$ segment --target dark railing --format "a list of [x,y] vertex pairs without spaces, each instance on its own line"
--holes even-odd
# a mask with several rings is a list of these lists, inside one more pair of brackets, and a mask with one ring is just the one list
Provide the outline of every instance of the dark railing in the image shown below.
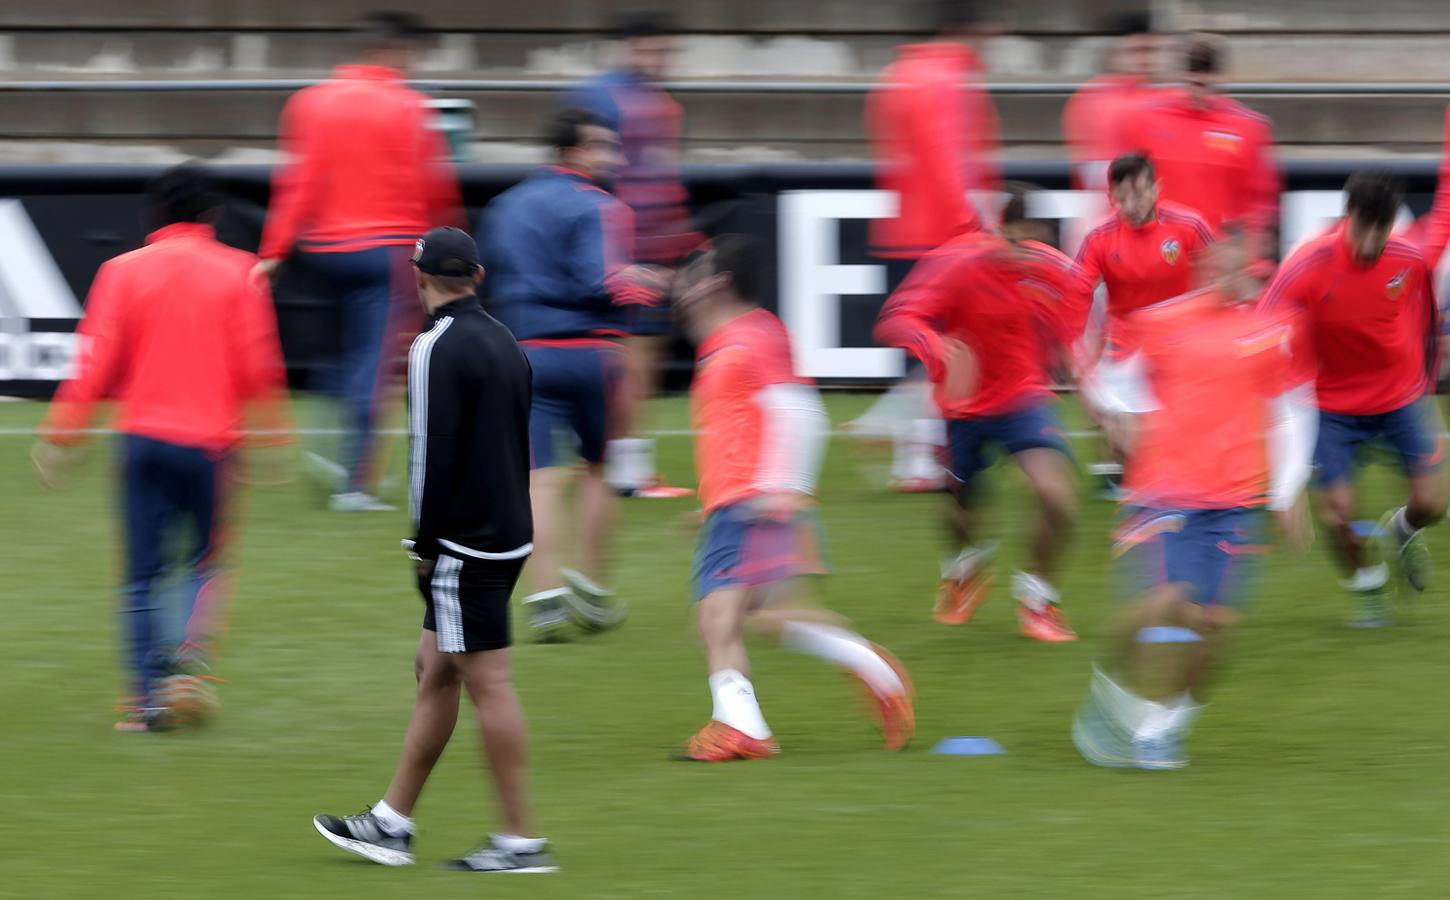
[[[125,80],[96,79],[56,80],[0,80],[0,92],[156,92],[294,91],[316,83],[318,79],[169,79]],[[1384,82],[1341,82],[1303,83],[1248,82],[1225,84],[1224,90],[1237,95],[1323,96],[1327,95],[1393,96],[1450,95],[1450,83]],[[864,94],[874,86],[865,81],[836,81],[704,80],[666,82],[663,86],[671,92],[682,94]],[[480,92],[553,92],[575,83],[567,80],[463,79],[417,79],[411,83],[420,90],[439,93]],[[1052,96],[1072,93],[1082,85],[1077,82],[1014,82],[989,84],[992,93],[1005,96]]]

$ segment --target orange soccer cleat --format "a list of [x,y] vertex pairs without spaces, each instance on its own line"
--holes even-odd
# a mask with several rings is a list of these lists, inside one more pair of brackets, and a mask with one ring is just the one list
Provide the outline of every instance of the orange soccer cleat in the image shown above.
[[858,676],[854,676],[862,690],[864,699],[875,723],[882,732],[886,748],[892,751],[900,751],[908,745],[914,734],[915,726],[914,703],[915,689],[909,674],[902,663],[891,653],[879,645],[870,643],[872,650],[894,670],[904,689],[902,693],[879,694]]
[[939,585],[933,619],[942,624],[955,626],[968,624],[978,607],[990,597],[993,575],[990,569],[979,567],[962,579],[944,578]]
[[1048,643],[1069,642],[1077,640],[1077,635],[1071,628],[1065,615],[1057,604],[1048,603],[1044,605],[1041,611],[1036,611],[1025,605],[1019,605],[1018,614],[1020,632],[1025,637],[1035,640]]
[[726,762],[738,760],[768,759],[780,753],[778,744],[772,739],[755,739],[732,727],[716,720],[712,720],[685,744],[679,759],[702,762]]

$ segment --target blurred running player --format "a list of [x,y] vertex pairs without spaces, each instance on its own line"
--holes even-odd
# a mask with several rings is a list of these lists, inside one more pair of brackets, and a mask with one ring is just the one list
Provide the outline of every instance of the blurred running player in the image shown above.
[[430,125],[425,96],[405,85],[408,70],[419,50],[423,32],[418,18],[406,13],[379,13],[368,16],[358,30],[365,47],[356,63],[337,68],[329,80],[300,91],[288,101],[280,121],[281,149],[289,161],[275,171],[272,196],[261,244],[259,270],[271,277],[288,261],[318,274],[342,297],[340,381],[335,387],[342,401],[345,431],[340,460],[344,477],[330,501],[332,510],[354,512],[391,510],[376,495],[381,476],[374,429],[402,372],[395,364],[419,322],[408,259],[416,240],[433,225],[463,225],[458,182],[442,133]]
[[1356,530],[1353,477],[1364,449],[1374,442],[1391,448],[1409,482],[1407,502],[1384,515],[1379,529],[1387,558],[1397,566],[1403,583],[1416,595],[1426,589],[1432,561],[1421,530],[1443,519],[1447,502],[1442,427],[1431,398],[1438,361],[1439,312],[1434,301],[1431,276],[1420,249],[1391,233],[1403,200],[1402,187],[1391,173],[1369,170],[1356,173],[1346,182],[1346,215],[1341,221],[1300,247],[1284,264],[1263,299],[1266,309],[1301,311],[1306,321],[1298,348],[1297,379],[1313,382],[1320,414],[1314,473],[1322,512],[1349,590],[1359,597],[1361,610],[1351,624],[1374,626],[1389,622],[1389,569]]
[[[1266,501],[1293,544],[1307,545],[1311,530],[1303,489],[1309,477],[1314,425],[1313,406],[1294,395],[1290,376],[1293,318],[1253,309],[1254,281],[1244,273],[1248,257],[1243,234],[1231,225],[1205,256],[1209,287],[1129,312],[1122,325],[1131,330],[1145,384],[1118,407],[1137,422],[1124,482],[1129,496],[1113,542],[1113,554],[1126,567],[1133,599],[1120,616],[1111,648],[1094,673],[1089,699],[1074,723],[1074,741],[1085,758],[1100,766],[1170,769],[1187,765],[1181,742],[1201,710],[1211,670],[1219,663],[1228,630],[1235,624],[1258,557],[1267,550],[1262,521]],[[1164,662],[1161,642],[1188,648]]]
[[1123,144],[1128,115],[1155,96],[1154,82],[1160,71],[1164,39],[1153,32],[1149,14],[1142,11],[1121,15],[1114,24],[1112,45],[1107,52],[1105,71],[1083,85],[1068,102],[1063,112],[1063,131],[1070,155],[1074,188],[1079,190],[1106,191],[1108,187],[1108,163],[1134,149]]
[[937,402],[947,420],[952,486],[949,557],[944,561],[935,617],[945,624],[965,624],[988,595],[995,545],[981,542],[974,520],[979,476],[991,463],[990,449],[1006,451],[1022,469],[1040,503],[1041,515],[1031,537],[1030,563],[1012,580],[1022,634],[1046,642],[1075,641],[1052,582],[1060,549],[1077,514],[1071,451],[1050,402],[1052,398],[1044,337],[1066,346],[1081,334],[1088,310],[1089,294],[1069,259],[1051,247],[1026,238],[1035,228],[1025,215],[1026,193],[1016,188],[1003,211],[1003,236],[970,234],[959,237],[928,256],[887,303],[875,328],[879,343],[904,348],[921,360],[934,384]]
[[899,202],[895,216],[872,221],[870,240],[873,254],[898,263],[890,270],[889,287],[895,289],[913,262],[956,236],[992,227],[977,210],[971,195],[998,190],[1001,180],[999,160],[1000,129],[998,117],[984,80],[985,69],[971,43],[991,30],[986,3],[976,0],[939,0],[935,5],[936,38],[926,43],[903,45],[868,99],[866,117],[879,173],[878,187],[895,194]]
[[[615,499],[603,473],[606,441],[615,435],[617,406],[629,368],[621,347],[631,306],[657,303],[664,286],[655,270],[632,263],[633,224],[631,210],[600,185],[611,183],[621,160],[619,136],[588,110],[565,109],[551,119],[549,137],[557,163],[540,167],[527,179],[500,195],[486,209],[479,228],[480,255],[490,276],[485,285],[490,311],[508,327],[523,347],[534,373],[530,424],[534,542],[533,556],[524,574],[532,592],[526,598],[537,640],[565,640],[569,617],[590,631],[620,624],[625,610],[605,585]],[[568,522],[577,522],[578,568],[563,567],[562,540]],[[576,515],[565,514],[564,495],[570,481],[577,481]],[[574,454],[585,464],[575,477]]]
[[[101,401],[117,401],[126,575],[121,592],[122,633],[129,676],[120,730],[164,730],[211,706],[211,688],[204,683],[223,631],[232,579],[227,569],[227,537],[246,413],[250,407],[258,413],[251,423],[274,436],[248,440],[254,445],[279,442],[287,424],[284,373],[272,302],[264,280],[253,276],[256,256],[218,243],[212,224],[221,205],[207,177],[194,165],[182,165],[160,175],[148,186],[146,246],[108,261],[95,276],[79,331],[85,343],[75,376],[60,387],[33,455],[42,482],[52,483],[83,436]],[[181,637],[168,634],[168,623],[178,618],[162,588],[171,565],[183,571],[180,617],[185,624]],[[182,560],[168,560],[167,539],[178,530],[186,535]]]
[[1131,375],[1122,371],[1132,356],[1132,348],[1124,343],[1122,319],[1137,309],[1186,293],[1193,284],[1193,262],[1212,239],[1207,223],[1194,211],[1160,201],[1161,186],[1150,161],[1143,154],[1131,153],[1115,158],[1108,169],[1109,195],[1114,215],[1087,235],[1079,250],[1076,263],[1090,290],[1101,284],[1106,288],[1106,314],[1101,357],[1091,375],[1083,381],[1084,395],[1102,423],[1116,454],[1121,452],[1112,416],[1097,399],[1100,384],[1107,382],[1106,390],[1119,393],[1127,388],[1120,382]]
[[[621,137],[623,161],[611,190],[635,215],[635,260],[672,270],[705,239],[693,225],[681,173],[682,109],[660,85],[679,47],[672,23],[660,13],[638,13],[622,17],[615,27],[619,57],[617,68],[577,86],[565,95],[563,105],[590,110]],[[629,336],[625,342],[635,368],[634,390],[623,398],[624,435],[639,427],[641,404],[657,392],[669,350],[671,319],[667,305],[630,307]],[[612,486],[621,493],[645,497],[670,497],[689,492],[657,483],[653,439],[620,436],[607,447],[607,474]]]
[[844,667],[860,681],[870,697],[889,750],[905,747],[914,730],[912,687],[906,672],[890,654],[850,630],[840,617],[800,601],[793,586],[798,576],[819,571],[816,521],[810,510],[829,431],[829,421],[813,384],[794,373],[789,337],[779,319],[757,305],[766,251],[753,239],[732,234],[718,239],[680,274],[677,307],[699,350],[691,396],[700,494],[706,517],[697,548],[694,573],[699,629],[704,642],[714,707],[711,720],[684,748],[684,758],[707,762],[767,758],[780,752],[755,698],[744,640],[746,627],[778,639],[783,645]]
[[1266,260],[1273,256],[1280,184],[1270,120],[1219,92],[1226,66],[1225,51],[1220,39],[1202,34],[1190,39],[1182,55],[1181,89],[1167,91],[1124,118],[1126,130],[1120,145],[1146,154],[1152,162],[1162,186],[1162,199],[1195,210],[1215,231],[1225,222],[1240,222],[1247,231],[1254,260]]
[[[1000,126],[976,45],[997,29],[989,5],[981,0],[935,0],[931,5],[932,40],[899,46],[895,59],[882,73],[866,104],[866,126],[872,140],[879,189],[893,194],[898,204],[891,216],[870,222],[870,252],[884,261],[887,295],[895,291],[922,257],[956,236],[993,227],[995,216],[984,216],[977,203],[1000,187]],[[936,491],[943,487],[936,459],[943,439],[941,423],[931,409],[930,389],[919,371],[908,370],[908,376],[859,419],[845,426],[855,436],[893,439],[892,485],[904,491]]]

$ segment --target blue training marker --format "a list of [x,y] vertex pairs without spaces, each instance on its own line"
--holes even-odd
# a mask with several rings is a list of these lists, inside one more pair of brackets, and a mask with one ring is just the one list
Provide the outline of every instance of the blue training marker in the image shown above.
[[1369,520],[1359,520],[1352,522],[1351,527],[1356,536],[1363,538],[1379,537],[1383,535],[1384,531],[1380,528],[1377,522]]
[[1177,644],[1198,642],[1203,639],[1198,633],[1188,628],[1168,626],[1155,626],[1141,628],[1136,636],[1136,641],[1141,644]]
[[985,737],[950,737],[942,740],[932,748],[931,752],[935,754],[950,755],[998,755],[1006,752],[995,740]]

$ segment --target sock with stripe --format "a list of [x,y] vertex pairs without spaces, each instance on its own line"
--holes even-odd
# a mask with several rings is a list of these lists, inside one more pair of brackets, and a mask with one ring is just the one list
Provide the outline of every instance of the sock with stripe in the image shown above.
[[750,680],[737,670],[727,669],[709,675],[709,682],[714,702],[713,719],[738,730],[752,738],[762,740],[769,738],[772,733],[761,712]]
[[786,622],[781,631],[781,645],[845,668],[857,675],[878,695],[901,694],[905,688],[896,672],[872,647],[866,639],[846,629],[831,625],[803,622]]

